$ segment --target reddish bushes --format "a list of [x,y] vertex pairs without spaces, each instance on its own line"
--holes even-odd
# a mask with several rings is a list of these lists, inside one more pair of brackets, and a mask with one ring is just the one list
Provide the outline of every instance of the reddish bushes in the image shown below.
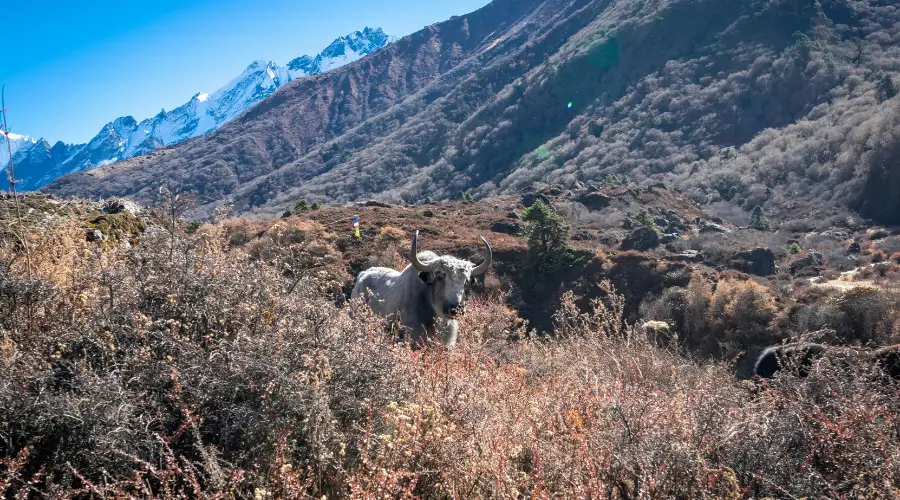
[[[499,298],[475,297],[463,322],[462,346],[450,352],[437,348],[414,353],[393,343],[385,324],[358,303],[339,307],[328,296],[333,277],[315,267],[316,258],[328,259],[312,242],[265,237],[252,260],[242,249],[228,249],[228,236],[214,227],[174,238],[153,225],[135,248],[112,247],[72,257],[67,280],[59,284],[43,274],[27,279],[19,262],[0,268],[0,298],[5,314],[0,325],[0,490],[5,496],[127,497],[384,498],[468,498],[534,496],[657,498],[889,495],[900,483],[896,468],[900,406],[892,392],[863,376],[818,365],[806,380],[776,379],[759,394],[736,381],[724,363],[693,362],[623,324],[624,301],[607,286],[591,312],[580,312],[569,293],[553,318],[560,340],[508,342],[507,337],[521,335],[522,323]],[[670,293],[665,304],[694,343],[764,336],[773,305],[765,289],[751,281],[727,279],[714,288],[696,276],[684,290]],[[15,249],[1,247],[5,259]]]

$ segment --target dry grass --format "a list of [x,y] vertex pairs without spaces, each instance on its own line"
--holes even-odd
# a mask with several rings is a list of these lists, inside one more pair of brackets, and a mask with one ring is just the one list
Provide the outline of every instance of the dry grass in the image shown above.
[[[0,246],[0,303],[0,496],[10,497],[395,498],[626,498],[893,497],[900,486],[900,410],[895,387],[821,363],[804,381],[785,375],[761,391],[735,378],[724,363],[689,360],[675,347],[663,348],[653,334],[627,326],[623,320],[624,300],[607,284],[590,311],[579,311],[574,295],[566,294],[554,319],[557,341],[508,341],[523,336],[525,326],[501,296],[474,297],[463,321],[462,345],[450,352],[437,347],[416,353],[392,341],[384,324],[359,304],[342,304],[333,248],[291,231],[291,221],[262,227],[249,245],[231,246],[237,227],[211,223],[190,236],[176,228],[175,237],[157,220],[133,247],[86,244],[71,225],[47,229],[47,237],[69,238],[70,244],[36,256],[38,276],[27,278],[12,246]],[[692,297],[706,295],[730,319],[769,299],[753,282],[734,282],[715,291],[693,284]]]

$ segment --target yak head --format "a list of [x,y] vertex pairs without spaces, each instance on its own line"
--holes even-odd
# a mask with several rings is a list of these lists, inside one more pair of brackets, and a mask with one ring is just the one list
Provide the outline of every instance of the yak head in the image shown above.
[[450,256],[439,256],[429,251],[418,253],[417,249],[418,231],[416,231],[411,244],[409,259],[412,265],[419,273],[419,277],[427,286],[429,300],[436,316],[445,318],[454,319],[465,311],[466,291],[473,277],[483,275],[490,268],[492,261],[492,250],[487,241],[481,236],[486,248],[486,256],[484,261],[477,265],[471,262]]

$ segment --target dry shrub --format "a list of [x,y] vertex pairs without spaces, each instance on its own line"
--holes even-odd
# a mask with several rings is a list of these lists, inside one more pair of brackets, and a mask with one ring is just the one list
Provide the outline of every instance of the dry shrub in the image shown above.
[[715,290],[710,299],[709,322],[710,334],[718,341],[720,346],[726,354],[736,354],[739,349],[754,345],[772,343],[774,339],[770,326],[777,312],[773,298],[768,290],[754,281],[731,278],[726,278],[718,282]]
[[878,287],[868,286],[857,286],[843,293],[831,301],[826,308],[829,326],[835,329],[841,340],[847,343],[864,343],[875,342],[879,344],[889,343],[892,335],[892,321],[898,309],[897,305],[887,293]]
[[[323,290],[330,280],[311,267],[286,277],[283,263],[316,258],[312,243],[263,238],[271,247],[249,256],[247,247],[230,248],[231,233],[210,226],[193,235],[171,235],[154,223],[136,247],[98,246],[76,263],[66,284],[27,275],[17,266],[0,266],[0,299],[5,313],[0,324],[0,495],[11,497],[385,498],[589,497],[594,498],[692,498],[888,496],[899,486],[898,403],[891,391],[862,374],[818,366],[806,381],[780,377],[760,394],[737,381],[722,362],[695,363],[623,322],[624,299],[607,286],[588,312],[578,310],[574,295],[566,293],[554,318],[559,340],[505,342],[521,325],[500,297],[474,297],[463,320],[462,345],[450,352],[437,346],[417,352],[395,343],[386,324],[357,300],[340,307]],[[696,334],[717,324],[729,335],[742,338],[764,323],[769,300],[750,282],[725,282],[714,291],[698,275],[685,290],[685,329]]]
[[386,267],[398,270],[404,269],[408,264],[407,257],[403,256],[395,246],[389,246],[381,248],[374,253],[369,255],[367,261],[368,267]]
[[670,322],[678,336],[679,342],[691,352],[702,357],[733,358],[744,350],[764,347],[776,341],[780,334],[771,325],[776,316],[777,308],[769,290],[753,281],[732,276],[723,276],[714,287],[701,274],[695,273],[686,288],[672,287],[658,296],[645,301],[640,308],[645,319]]
[[466,312],[460,320],[460,330],[466,332],[463,341],[472,344],[488,343],[504,343],[509,340],[522,338],[526,337],[526,324],[518,315],[516,311],[505,303],[509,293],[498,293],[490,296],[477,296],[467,299]]
[[410,383],[416,391],[413,401],[391,403],[379,416],[383,431],[368,426],[363,465],[353,484],[368,484],[367,498],[386,493],[402,497],[403,491],[431,497],[481,498],[562,495],[568,497],[672,498],[861,495],[886,494],[899,483],[898,471],[891,466],[900,448],[889,427],[898,423],[897,402],[863,375],[821,365],[806,382],[785,376],[758,397],[736,384],[722,365],[695,365],[669,350],[660,349],[647,337],[620,327],[615,304],[595,303],[594,313],[582,314],[574,308],[574,297],[567,295],[555,320],[568,331],[567,340],[545,344],[528,342],[514,347],[515,356],[501,365],[476,344],[449,353],[437,352],[419,356]]
[[388,243],[393,244],[405,242],[411,238],[410,234],[406,231],[397,227],[388,225],[380,228],[376,240],[380,243]]

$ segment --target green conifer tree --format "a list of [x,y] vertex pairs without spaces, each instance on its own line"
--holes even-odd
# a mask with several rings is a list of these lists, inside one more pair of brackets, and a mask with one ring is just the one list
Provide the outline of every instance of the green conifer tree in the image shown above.
[[525,232],[528,239],[529,255],[529,261],[541,271],[551,271],[565,264],[569,259],[569,227],[564,221],[562,216],[550,205],[546,204],[540,200],[536,200],[533,205],[524,211],[522,219],[525,223]]
[[769,222],[765,213],[761,206],[758,205],[754,207],[751,213],[749,224],[748,224],[751,228],[759,230],[768,230],[770,226]]
[[886,100],[891,99],[897,95],[898,91],[890,75],[885,75],[878,83],[876,91],[876,97],[879,102],[882,102]]

